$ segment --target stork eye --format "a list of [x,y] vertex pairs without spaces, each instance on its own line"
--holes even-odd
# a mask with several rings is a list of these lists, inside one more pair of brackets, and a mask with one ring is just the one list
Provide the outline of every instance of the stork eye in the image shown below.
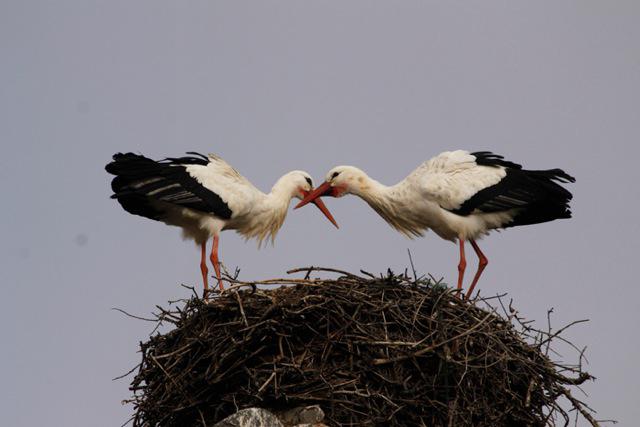
[[333,179],[337,177],[340,173],[341,172],[334,172],[331,177]]
[[311,186],[312,186],[312,182],[311,178],[307,177],[305,177],[306,182]]

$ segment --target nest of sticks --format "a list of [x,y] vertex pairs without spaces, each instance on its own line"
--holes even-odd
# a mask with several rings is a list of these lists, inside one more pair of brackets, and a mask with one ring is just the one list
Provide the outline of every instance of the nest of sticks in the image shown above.
[[[578,349],[578,365],[561,364],[549,358],[550,344],[561,339],[559,331],[537,329],[519,317],[516,311],[497,297],[462,301],[453,290],[429,278],[392,274],[376,277],[365,272],[357,275],[330,269],[307,268],[305,279],[283,279],[244,283],[229,277],[232,287],[206,301],[197,297],[172,303],[169,308],[160,308],[154,321],[172,327],[168,333],[153,333],[148,341],[141,343],[142,358],[132,382],[133,426],[209,426],[242,408],[261,407],[275,411],[319,403],[326,415],[326,424],[333,426],[543,426],[568,425],[574,417],[581,417],[593,426],[599,425],[591,409],[572,395],[575,388],[592,377],[581,369],[582,353]],[[338,279],[309,278],[314,270],[338,272]],[[274,289],[258,289],[259,284],[282,285]]]

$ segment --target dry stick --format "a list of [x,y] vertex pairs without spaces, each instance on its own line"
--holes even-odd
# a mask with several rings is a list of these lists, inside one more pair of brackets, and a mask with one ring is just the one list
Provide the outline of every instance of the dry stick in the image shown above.
[[280,278],[278,279],[272,279],[257,281],[250,282],[237,281],[236,283],[240,284],[249,285],[257,285],[264,284],[262,285],[277,284],[286,285],[291,284],[316,285],[323,281],[319,279],[312,279],[308,280],[302,279]]
[[251,287],[254,294],[257,290],[257,283],[251,282],[247,283],[231,282],[230,280],[230,283],[238,283],[236,284],[228,287],[220,294],[222,295],[226,294],[233,290],[244,287]]
[[321,267],[317,267],[309,266],[311,267],[297,268],[286,271],[287,274],[291,274],[299,272],[322,271],[327,272],[331,272],[345,275],[346,276],[360,279],[364,279],[352,273],[337,269]]
[[140,320],[151,322],[156,322],[159,320],[157,319],[151,319],[133,315],[120,308],[112,307],[111,310],[114,310],[122,313],[129,317]]
[[192,343],[187,343],[187,344],[173,351],[172,352],[153,356],[157,359],[162,359],[173,356],[180,353],[184,351],[188,348],[191,347]]
[[468,335],[480,327],[487,319],[493,315],[493,313],[488,313],[482,320],[473,327],[466,331],[451,338],[445,340],[437,344],[432,345],[424,348],[409,355],[399,356],[394,358],[384,359],[374,359],[372,363],[375,365],[382,365],[390,363],[393,363],[422,355],[439,347],[443,345],[461,338],[464,336]]
[[414,277],[414,281],[416,282],[418,281],[417,274],[412,257],[410,250],[411,249],[407,249],[408,254],[410,262],[411,267],[413,272]]
[[238,303],[243,322],[247,328],[249,326],[243,307],[241,299],[238,293],[236,291],[234,294]]
[[274,371],[258,390],[258,393],[261,393],[275,377],[276,376],[276,372]]
[[549,342],[567,329],[574,325],[581,323],[587,322],[590,320],[588,319],[584,319],[580,320],[574,321],[561,328],[554,333],[553,334],[549,334],[547,338],[540,343],[541,346]]
[[381,346],[379,345],[394,346],[407,346],[414,347],[420,343],[418,342],[412,342],[390,341],[353,341],[354,344],[364,345]]
[[[384,290],[383,289],[381,296],[381,301],[380,301],[383,306],[381,309],[382,316],[385,335],[385,340],[389,340],[388,331],[388,324],[385,312],[388,305],[384,304],[385,294]],[[386,357],[389,358],[389,350],[387,347],[385,350]]]
[[140,363],[133,368],[124,374],[123,374],[112,379],[112,381],[115,381],[126,377],[138,369],[141,365]]
[[531,378],[527,391],[525,401],[525,407],[528,408],[530,407],[531,400],[531,396],[534,386],[535,388],[536,382],[535,378]]
[[599,427],[600,425],[598,421],[584,408],[584,404],[572,396],[568,389],[562,388],[560,393],[565,396],[572,404],[575,409],[579,411],[584,418],[594,427]]
[[574,385],[580,385],[589,380],[595,379],[589,374],[585,372],[581,372],[577,378],[570,378],[560,374],[554,371],[551,375],[555,378],[567,384]]

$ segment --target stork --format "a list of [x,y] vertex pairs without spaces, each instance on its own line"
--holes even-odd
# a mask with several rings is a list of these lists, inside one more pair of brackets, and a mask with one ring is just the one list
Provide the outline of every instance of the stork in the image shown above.
[[[224,289],[221,277],[218,254],[219,235],[222,230],[234,229],[247,239],[256,238],[260,247],[266,239],[274,240],[285,219],[291,198],[303,199],[313,188],[312,179],[308,173],[298,170],[287,173],[276,182],[269,194],[261,192],[231,166],[218,156],[211,154],[207,156],[189,151],[187,156],[156,161],[134,153],[118,153],[113,156],[113,161],[106,165],[106,171],[114,175],[111,185],[114,194],[110,197],[117,200],[127,212],[180,227],[184,238],[194,240],[201,248],[200,267],[204,285],[204,296],[208,294],[208,270],[206,262],[207,249],[206,244],[209,239],[214,239],[210,256],[220,289]],[[318,200],[315,204],[337,228],[337,223],[324,204]]]
[[388,223],[398,231],[410,238],[421,236],[430,228],[442,238],[459,244],[459,256],[457,289],[461,291],[466,267],[465,242],[469,241],[480,261],[465,298],[470,297],[488,261],[478,245],[477,240],[495,229],[541,223],[571,216],[569,202],[573,195],[558,183],[575,182],[574,178],[561,169],[539,170],[524,170],[521,165],[506,160],[501,156],[487,151],[473,152],[458,150],[442,153],[423,163],[403,180],[395,185],[386,186],[369,177],[364,171],[352,166],[339,166],[330,170],[324,183],[309,194],[297,205],[296,209],[323,196],[340,197],[347,194],[353,194],[363,199]]

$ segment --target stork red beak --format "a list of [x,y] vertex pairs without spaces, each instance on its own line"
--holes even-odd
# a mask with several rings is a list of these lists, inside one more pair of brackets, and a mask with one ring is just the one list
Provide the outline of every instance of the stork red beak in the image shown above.
[[320,197],[328,195],[333,195],[333,189],[330,184],[330,183],[325,181],[324,183],[319,186],[314,190],[306,194],[302,201],[297,204],[294,209],[297,209],[311,202],[318,203],[316,202],[320,201]]
[[[336,228],[340,228],[337,223],[322,200],[317,195],[314,199],[309,198],[319,189],[312,191],[303,191],[304,198],[302,202],[306,203],[313,202],[318,208]],[[302,205],[298,204],[295,208],[296,209]]]

